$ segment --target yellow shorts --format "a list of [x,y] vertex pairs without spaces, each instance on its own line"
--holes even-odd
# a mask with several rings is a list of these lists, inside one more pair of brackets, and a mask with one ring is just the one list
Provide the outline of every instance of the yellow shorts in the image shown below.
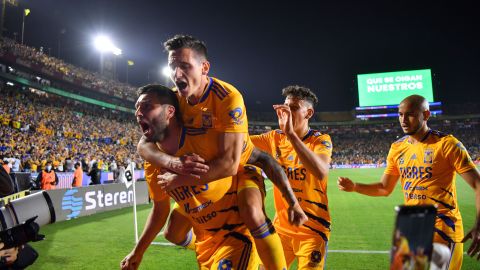
[[214,254],[207,259],[203,261],[197,257],[200,270],[225,270],[236,269],[257,270],[260,264],[260,260],[256,251],[255,246],[251,237],[237,232],[232,232],[222,236],[224,238],[220,245],[216,248]]
[[261,169],[253,165],[247,164],[240,167],[237,173],[238,184],[237,193],[241,192],[243,189],[250,188],[255,188],[260,190],[265,197],[265,189],[264,178]]
[[325,265],[328,243],[319,237],[314,237],[307,239],[299,240],[280,233],[278,233],[280,237],[282,244],[287,264],[290,268],[290,266],[296,257],[298,260],[298,269],[323,269]]
[[450,243],[444,240],[439,234],[435,233],[434,236],[433,242],[443,244],[447,246],[450,250],[451,251],[451,255],[450,259],[448,263],[449,267],[445,268],[451,270],[460,270],[463,262],[463,243]]
[[460,270],[463,262],[463,243],[452,243],[446,246],[450,247],[449,248],[452,254],[448,263],[448,267],[445,269],[454,270]]

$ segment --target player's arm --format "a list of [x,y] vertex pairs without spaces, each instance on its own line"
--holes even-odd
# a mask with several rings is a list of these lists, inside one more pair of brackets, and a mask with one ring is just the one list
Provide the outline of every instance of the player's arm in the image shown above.
[[271,156],[264,152],[256,148],[255,147],[247,163],[256,165],[262,169],[268,177],[280,191],[287,202],[289,206],[289,221],[293,224],[297,226],[301,225],[308,220],[308,219],[304,212],[301,208],[288,180],[288,179],[282,167]]
[[196,178],[188,175],[181,175],[169,173],[165,173],[159,176],[159,183],[163,189],[168,190],[166,191],[172,190],[180,186],[197,185],[202,185],[227,177],[232,176],[237,174],[238,168],[240,163],[240,159],[243,147],[244,138],[245,134],[243,133],[226,132],[219,136],[218,145],[218,156],[205,164],[210,168],[206,173],[202,174],[200,178]]
[[295,150],[304,167],[319,179],[324,179],[328,174],[329,170],[329,166],[331,159],[329,155],[323,153],[317,154],[310,150],[294,132],[293,134],[287,136],[287,137],[291,143]]
[[179,174],[186,175],[190,175],[197,178],[208,170],[208,166],[202,163],[206,162],[202,158],[197,155],[188,155],[181,157],[176,157],[168,154],[162,151],[155,143],[147,141],[145,136],[142,136],[137,145],[137,151],[140,156],[145,160],[157,167],[163,168],[174,172]]
[[282,131],[283,131],[294,148],[296,153],[306,169],[314,175],[319,179],[324,179],[328,175],[330,159],[329,155],[323,153],[317,154],[310,150],[303,142],[295,132],[293,126],[292,115],[290,107],[286,105],[274,105],[274,108],[277,114],[279,125]]
[[473,227],[466,235],[462,241],[463,242],[470,238],[472,239],[472,243],[468,250],[468,255],[473,257],[477,255],[477,261],[480,257],[480,176],[479,172],[476,168],[469,171],[460,174],[461,177],[474,189],[476,201],[475,200],[476,210],[476,219],[475,223]]
[[144,230],[138,242],[132,251],[121,261],[120,266],[122,270],[138,269],[141,261],[146,250],[165,224],[170,211],[170,206],[169,197],[165,197],[164,199],[158,201],[154,201],[152,209],[148,218],[146,222]]
[[380,182],[373,183],[369,184],[365,184],[356,182],[354,182],[348,178],[344,177],[339,177],[337,181],[338,187],[340,190],[348,192],[355,192],[366,195],[371,196],[388,196],[392,193],[399,178],[399,176],[397,175],[383,174],[382,178],[381,178]]

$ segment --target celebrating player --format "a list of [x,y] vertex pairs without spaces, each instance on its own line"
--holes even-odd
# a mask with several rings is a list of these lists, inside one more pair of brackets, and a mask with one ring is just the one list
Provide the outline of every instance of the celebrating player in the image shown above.
[[[182,136],[193,139],[180,141],[184,144],[177,156],[196,153],[206,160],[209,170],[200,178],[170,173],[163,174],[160,182],[165,189],[171,193],[186,186],[197,186],[236,174],[239,166],[245,164],[251,155],[254,147],[248,136],[248,124],[242,97],[234,87],[217,79],[208,77],[209,65],[207,59],[205,44],[189,36],[177,36],[165,43],[165,47],[169,52],[169,64],[172,69],[172,78],[177,87],[181,113],[185,130]],[[265,216],[263,209],[263,199],[262,194],[263,178],[259,177],[240,181],[238,188],[238,207],[243,220],[252,233],[263,263],[270,269],[281,269],[286,265],[280,245],[280,240],[269,220]],[[144,140],[138,147],[139,152],[144,159],[159,167],[165,168],[180,173],[184,164],[193,164],[197,156],[186,156],[180,161],[160,151],[154,143],[148,143]],[[281,187],[289,203],[290,221],[297,224],[302,224],[306,218],[297,201],[285,177],[285,181],[277,184]],[[150,137],[155,131],[153,125],[144,121],[140,121],[146,138]],[[150,138],[150,142],[158,140]],[[186,203],[179,206],[186,207]],[[193,219],[197,223],[202,221]],[[246,176],[251,173],[247,171]]]
[[280,129],[256,136],[251,136],[254,145],[276,158],[285,170],[291,185],[304,211],[309,219],[303,226],[297,227],[291,225],[288,221],[288,205],[276,187],[274,191],[274,197],[276,213],[274,224],[281,239],[288,266],[298,257],[298,269],[324,269],[328,238],[330,231],[330,215],[328,209],[327,188],[329,165],[332,153],[332,143],[329,135],[321,133],[309,127],[309,120],[314,116],[314,107],[318,101],[316,96],[309,88],[298,86],[289,86],[284,88],[282,93],[285,98],[285,103],[281,105],[274,105],[277,114]]
[[[400,177],[403,189],[405,205],[415,205],[438,204],[438,213],[435,225],[434,242],[448,245],[451,254],[447,269],[461,269],[463,258],[463,242],[469,238],[473,239],[472,244],[468,250],[470,256],[480,255],[480,175],[463,144],[454,137],[428,128],[427,123],[430,116],[429,105],[424,97],[417,95],[411,95],[403,100],[399,106],[399,120],[405,136],[392,144],[387,159],[387,166],[380,182],[369,184],[356,183],[345,177],[338,177],[338,189],[349,192],[353,191],[370,196],[388,196],[393,190]],[[455,179],[455,171],[475,190],[477,212],[476,221],[473,227],[464,238],[462,219],[458,206]],[[434,244],[434,249],[439,246]]]

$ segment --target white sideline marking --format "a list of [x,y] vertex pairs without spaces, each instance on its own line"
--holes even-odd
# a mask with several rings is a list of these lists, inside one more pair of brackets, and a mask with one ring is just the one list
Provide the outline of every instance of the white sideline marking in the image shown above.
[[383,251],[369,250],[328,250],[327,253],[349,253],[372,254],[388,254],[391,252],[387,251]]
[[175,246],[175,245],[169,242],[152,242],[151,245],[155,245],[166,246]]

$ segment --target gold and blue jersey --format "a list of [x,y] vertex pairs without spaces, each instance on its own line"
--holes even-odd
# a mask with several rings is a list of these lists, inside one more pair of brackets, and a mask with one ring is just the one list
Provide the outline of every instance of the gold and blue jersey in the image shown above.
[[[328,207],[327,188],[328,177],[321,179],[318,178],[304,167],[293,146],[281,130],[277,130],[255,136],[251,136],[252,141],[256,147],[266,152],[276,159],[284,169],[293,190],[302,208],[309,219],[303,226],[299,227],[294,226],[289,223],[287,213],[288,205],[278,189],[274,187],[274,200],[277,217],[274,223],[275,227],[279,233],[285,234],[297,238],[309,238],[313,235],[322,237],[327,242],[330,232],[330,224],[331,220]],[[316,154],[322,154],[331,157],[332,153],[332,143],[329,135],[323,134],[316,130],[310,129],[308,133],[301,139],[307,147]]]
[[442,133],[438,131],[430,130],[420,142],[412,143],[410,136],[405,136],[392,144],[387,159],[387,166],[384,173],[390,175],[396,175],[400,177],[404,200],[406,205],[419,205],[432,204],[437,205],[437,217],[435,227],[435,239],[444,240],[441,242],[460,242],[463,237],[463,230],[462,219],[457,201],[457,194],[455,178],[455,173],[464,173],[476,168],[463,144],[453,136]]

